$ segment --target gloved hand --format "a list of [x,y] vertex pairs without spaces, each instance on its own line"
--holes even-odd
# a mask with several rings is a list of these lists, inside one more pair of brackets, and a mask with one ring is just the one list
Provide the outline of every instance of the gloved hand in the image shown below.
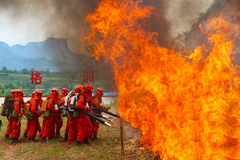
[[87,106],[86,111],[90,112],[92,110],[90,109],[92,108],[88,107]]
[[105,107],[104,109],[108,110],[112,108],[110,107]]
[[62,113],[62,109],[60,108],[58,108],[58,113]]

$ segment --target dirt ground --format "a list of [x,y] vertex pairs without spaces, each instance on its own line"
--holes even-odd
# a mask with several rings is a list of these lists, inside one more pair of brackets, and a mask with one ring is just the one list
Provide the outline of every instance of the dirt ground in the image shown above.
[[[148,160],[157,158],[155,154],[147,150],[141,149],[141,145],[139,141],[140,137],[140,131],[132,127],[126,122],[123,123],[124,129],[124,156],[121,156],[120,126],[120,122],[118,118],[111,117],[114,122],[111,127],[100,125],[98,136],[98,140],[94,141],[90,141],[90,145],[83,145],[83,147],[78,147],[75,145],[70,145],[64,141],[64,131],[67,119],[64,117],[64,123],[60,133],[62,137],[52,142],[49,142],[45,144],[41,143],[39,138],[36,138],[37,142],[27,142],[27,139],[22,138],[26,125],[27,120],[22,120],[21,125],[21,133],[20,140],[23,142],[16,144],[12,144],[10,140],[4,140],[4,134],[6,130],[7,122],[6,117],[1,117],[3,124],[0,134],[0,144],[1,142],[0,151],[0,159],[7,160],[11,159],[26,160],[30,159],[45,160],[50,160],[56,159],[65,160],[69,159],[90,160],[106,160],[131,159]],[[113,107],[111,110],[112,112],[117,113],[117,108]],[[42,124],[42,118],[40,118],[40,124]]]

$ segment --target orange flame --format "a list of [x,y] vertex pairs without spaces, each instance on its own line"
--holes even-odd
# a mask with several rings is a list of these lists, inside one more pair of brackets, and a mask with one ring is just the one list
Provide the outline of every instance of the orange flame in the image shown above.
[[99,5],[95,12],[89,15],[86,19],[91,25],[91,32],[85,40],[92,54],[97,60],[101,54],[108,60],[113,62],[113,70],[115,74],[116,84],[119,91],[118,106],[121,117],[130,122],[132,126],[140,128],[142,132],[141,142],[145,147],[157,153],[165,159],[179,159],[183,160],[192,159],[240,159],[239,142],[240,133],[239,124],[240,111],[239,106],[239,77],[236,76],[236,70],[232,62],[230,55],[236,53],[233,51],[234,37],[239,26],[233,26],[221,17],[212,19],[209,23],[207,27],[200,26],[203,33],[208,35],[211,46],[204,45],[200,46],[193,51],[187,59],[183,58],[180,54],[170,49],[159,47],[153,33],[144,30],[141,24],[143,24],[145,19],[150,17],[154,9],[151,7],[142,6],[141,1],[123,0],[103,0]]

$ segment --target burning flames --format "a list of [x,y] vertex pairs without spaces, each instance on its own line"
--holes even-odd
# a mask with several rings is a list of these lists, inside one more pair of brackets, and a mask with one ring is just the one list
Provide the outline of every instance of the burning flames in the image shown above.
[[181,160],[194,159],[240,159],[239,140],[240,133],[239,120],[240,115],[239,102],[239,78],[236,74],[236,67],[233,63],[232,55],[236,53],[234,46],[234,39],[239,29],[238,26],[234,26],[224,20],[221,16],[210,20],[207,26],[200,26],[203,33],[208,35],[209,44],[200,46],[193,51],[187,58],[183,58],[181,54],[167,48],[160,47],[156,39],[156,34],[145,30],[144,19],[149,18],[154,10],[154,7],[141,6],[141,1],[123,0],[103,0],[99,5],[95,12],[89,15],[85,20],[91,24],[91,32],[85,40],[93,56],[98,59],[100,55],[105,56],[106,60],[112,61],[117,86],[119,91],[118,106],[121,117],[130,122],[132,126],[140,128],[142,132],[141,142],[145,148],[151,149],[165,159],[183,159]]

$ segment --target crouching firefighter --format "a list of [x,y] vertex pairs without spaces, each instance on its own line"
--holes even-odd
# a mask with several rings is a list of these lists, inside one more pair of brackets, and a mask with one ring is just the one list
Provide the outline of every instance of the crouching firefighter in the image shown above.
[[16,143],[21,142],[18,139],[20,135],[21,130],[21,126],[22,110],[24,102],[23,99],[23,94],[24,94],[22,90],[21,89],[17,89],[15,95],[14,103],[13,105],[14,109],[12,115],[12,131],[11,135],[12,139],[12,143]]
[[48,137],[48,140],[53,140],[55,136],[55,123],[56,113],[58,113],[58,111],[59,110],[55,109],[55,105],[58,105],[58,101],[59,89],[55,88],[54,87],[51,91],[50,95],[47,98],[47,111],[44,112],[43,116],[45,119],[44,129],[42,129],[42,131],[41,142],[45,143],[47,142],[46,138]]
[[[88,138],[89,139],[92,133],[92,124],[89,118],[85,113],[79,112],[79,116],[77,119],[78,136],[77,139],[77,146],[82,146],[82,142],[84,144],[89,144]],[[93,89],[92,85],[88,84],[87,83],[84,87],[83,92],[79,95],[76,107],[82,110],[84,110],[88,112],[92,111],[91,110],[90,106],[92,105],[92,93]]]
[[10,140],[11,140],[10,135],[12,131],[12,117],[13,107],[15,95],[16,89],[12,89],[14,90],[11,90],[11,96],[9,96],[5,97],[4,105],[1,113],[2,116],[6,116],[8,120],[7,130],[6,131],[5,135],[5,139]]
[[38,120],[41,114],[42,95],[43,93],[41,89],[37,89],[35,94],[35,96],[32,100],[31,102],[30,100],[30,107],[31,111],[29,111],[32,116],[32,117],[28,119],[29,123],[29,130],[28,141],[35,141],[36,134],[39,129],[38,126],[39,128],[39,120]]
[[[101,88],[97,88],[97,89],[93,97],[93,107],[96,107],[101,108],[107,110],[111,109],[109,108],[111,107],[106,107],[101,105],[102,101],[102,97],[104,93],[104,90]],[[91,120],[93,127],[92,137],[95,141],[97,139],[97,135],[99,127],[99,122],[95,121],[96,120]],[[94,110],[94,114],[95,113],[101,114],[101,111],[97,110]]]

